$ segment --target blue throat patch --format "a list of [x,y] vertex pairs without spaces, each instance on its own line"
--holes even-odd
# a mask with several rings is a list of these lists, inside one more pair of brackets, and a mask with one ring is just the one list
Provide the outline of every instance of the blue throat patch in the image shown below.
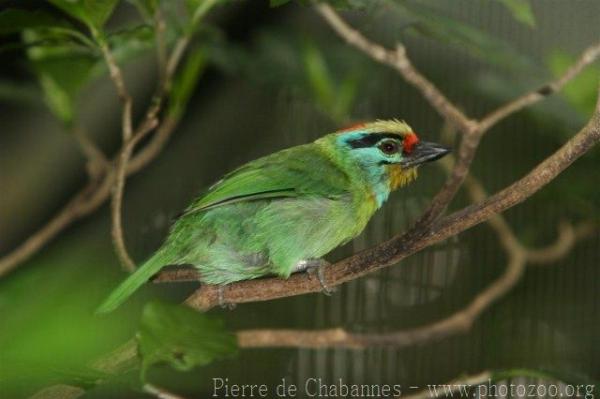
[[[336,143],[339,148],[343,148],[353,162],[360,166],[360,170],[362,175],[373,192],[378,208],[388,199],[390,192],[390,188],[389,177],[382,162],[382,155],[378,148],[370,146],[357,146],[356,143],[361,143],[371,136],[371,134],[361,130],[341,134]],[[377,144],[375,140],[371,145]],[[378,141],[382,138],[378,136]]]

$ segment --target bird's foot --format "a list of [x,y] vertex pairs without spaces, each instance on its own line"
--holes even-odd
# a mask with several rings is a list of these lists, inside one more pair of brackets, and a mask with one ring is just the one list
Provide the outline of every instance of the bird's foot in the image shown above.
[[224,293],[226,285],[219,285],[218,288],[218,299],[219,305],[222,309],[226,309],[231,310],[235,309],[236,305],[235,303],[227,303],[224,298]]
[[315,273],[322,288],[322,291],[325,295],[330,296],[335,292],[335,289],[330,288],[327,284],[324,277],[324,268],[330,265],[330,263],[323,259],[307,259],[299,262],[296,268],[301,268],[301,270],[306,270],[310,279]]

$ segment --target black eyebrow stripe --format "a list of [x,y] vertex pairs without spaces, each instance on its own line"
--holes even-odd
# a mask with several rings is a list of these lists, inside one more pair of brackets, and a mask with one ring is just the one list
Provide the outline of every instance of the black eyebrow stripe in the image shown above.
[[365,135],[359,139],[349,140],[348,143],[353,149],[371,147],[378,143],[380,141],[385,138],[393,138],[401,141],[403,137],[397,134],[391,133],[365,133]]

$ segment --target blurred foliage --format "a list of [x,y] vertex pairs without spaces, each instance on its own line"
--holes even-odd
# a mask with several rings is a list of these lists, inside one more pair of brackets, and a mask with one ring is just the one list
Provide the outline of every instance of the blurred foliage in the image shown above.
[[[582,119],[587,119],[592,115],[596,101],[597,93],[597,88],[600,81],[600,67],[593,65],[583,71],[568,83],[560,93],[576,111],[580,113]],[[548,65],[554,76],[558,77],[564,73],[576,60],[575,56],[557,50],[548,55]]]
[[0,79],[0,102],[10,102],[25,106],[39,105],[42,101],[39,101],[39,90],[38,86],[32,83],[20,83],[15,81],[4,79]]
[[302,53],[306,77],[311,89],[311,93],[318,106],[335,121],[339,123],[347,120],[350,116],[352,106],[356,97],[359,82],[357,73],[350,73],[339,83],[334,80],[327,64],[325,57],[315,44],[311,43],[307,43],[304,47]]
[[26,393],[31,394],[43,386],[59,382],[69,383],[84,387],[92,385],[102,374],[87,367],[95,357],[113,349],[133,332],[131,324],[126,322],[133,315],[123,312],[111,318],[98,318],[93,316],[93,310],[112,285],[116,272],[109,242],[96,239],[102,234],[102,230],[85,232],[52,248],[43,258],[37,260],[9,278],[0,280],[0,312],[2,319],[0,330],[0,386],[3,397],[17,398]]
[[179,73],[176,77],[172,85],[172,91],[168,114],[178,119],[185,110],[185,106],[188,102],[202,72],[206,66],[206,52],[203,48],[198,48],[193,50],[186,60]]
[[455,47],[475,58],[483,62],[497,66],[514,73],[520,73],[530,70],[534,67],[533,61],[527,56],[518,51],[507,41],[492,36],[479,29],[461,21],[446,15],[441,11],[423,3],[404,0],[396,2],[398,13],[411,21],[410,31]]
[[71,16],[83,22],[93,31],[101,29],[111,15],[119,0],[48,0],[53,4]]
[[[134,2],[141,12],[140,21],[106,31],[102,29],[119,2],[115,0],[94,1],[90,0],[71,1],[65,0],[53,0],[51,3],[67,14],[61,17],[42,9],[34,10],[12,8],[0,11],[0,35],[20,33],[22,37],[22,44],[11,42],[1,47],[4,51],[17,50],[24,47],[29,60],[28,67],[36,76],[48,107],[55,116],[67,124],[74,122],[78,114],[77,106],[79,94],[85,85],[94,80],[106,75],[107,69],[99,47],[101,43],[107,43],[118,63],[122,64],[146,54],[155,48],[155,29],[152,15],[155,11],[158,3],[154,1],[138,1]],[[165,39],[167,47],[191,25],[191,17],[181,18],[180,13],[179,0],[161,4],[168,19]],[[11,94],[19,90],[8,83],[3,84],[0,93],[4,99],[13,99]],[[85,24],[87,30],[74,25],[70,17],[74,18]],[[201,3],[189,1],[188,7],[199,7]],[[188,69],[187,83],[193,88]],[[184,104],[181,97],[178,101],[178,109]],[[15,95],[14,100],[24,97]]]
[[[207,3],[203,1],[115,0],[51,0],[56,10],[13,8],[0,11],[0,35],[10,38],[0,51],[23,51],[24,60],[37,89],[30,83],[0,81],[0,99],[23,102],[36,102],[36,95],[42,92],[46,105],[56,117],[68,125],[78,120],[81,90],[95,79],[106,78],[107,69],[98,45],[108,44],[120,65],[156,51],[155,14],[160,11],[166,20],[166,45],[170,47],[184,35],[194,31],[194,42],[173,82],[166,112],[175,118],[181,118],[204,70],[213,68],[224,75],[251,82],[262,90],[291,91],[304,99],[322,115],[339,125],[356,117],[362,99],[374,97],[386,91],[381,79],[383,67],[337,39],[322,41],[298,29],[264,27],[242,44],[231,39],[217,24],[206,22],[194,27],[192,15]],[[100,248],[90,247],[101,232],[88,239],[76,237],[50,255],[23,268],[23,272],[0,281],[0,312],[3,316],[0,332],[0,384],[17,386],[25,392],[58,380],[86,387],[104,376],[86,368],[91,361],[131,336],[137,328],[130,321],[139,319],[135,310],[101,319],[93,318],[91,311],[108,291],[115,276],[106,276],[106,269],[115,269],[108,244]],[[470,92],[495,104],[518,95],[563,72],[574,61],[574,56],[560,51],[550,52],[545,66],[518,51],[509,43],[454,17],[431,1],[403,0],[386,1],[338,0],[330,3],[345,10],[370,10],[382,5],[398,23],[392,29],[392,38],[402,40],[405,33],[420,39],[434,40],[501,72],[456,77],[465,92]],[[153,364],[165,362],[177,370],[188,370],[236,353],[235,338],[227,332],[222,322],[182,307],[151,302],[144,307],[138,337],[144,372]],[[600,69],[595,67],[587,70],[567,85],[561,95],[525,111],[523,116],[541,126],[539,134],[547,138],[550,145],[558,146],[588,117],[594,104]],[[600,215],[600,192],[589,182],[587,174],[597,166],[598,151],[577,162],[582,166],[568,170],[572,178],[559,180],[540,194],[571,203],[580,218]],[[497,0],[518,22],[535,30],[536,18],[528,0]],[[112,23],[111,14],[121,3],[136,10],[135,18]],[[290,0],[270,0],[272,7],[293,7]],[[499,165],[502,154],[491,154],[488,159]],[[374,28],[373,37],[377,41],[382,32]],[[310,1],[299,1],[309,7]]]
[[215,319],[183,305],[172,305],[156,302],[150,302],[145,306],[142,314],[141,325],[137,337],[139,345],[139,352],[142,358],[142,380],[148,367],[154,364],[164,362],[181,371],[187,371],[196,366],[206,365],[214,360],[233,355],[237,352],[237,340],[236,336],[227,332],[221,320]]
[[[35,73],[43,90],[46,103],[50,109],[58,118],[67,123],[73,122],[76,112],[77,96],[85,83],[89,80],[94,66],[98,61],[98,57],[90,49],[86,48],[80,43],[76,43],[65,37],[62,30],[49,29],[43,32],[30,30],[25,30],[23,34],[25,43],[32,45],[27,51],[30,61],[30,67]],[[54,44],[41,44],[47,41]]]
[[19,33],[26,29],[37,28],[53,28],[66,26],[70,25],[66,21],[60,20],[49,14],[41,11],[34,11],[32,12],[21,9],[12,9],[11,8],[0,11],[0,35]]
[[529,0],[497,0],[502,4],[509,10],[514,18],[518,21],[530,27],[535,27],[536,23],[534,14]]

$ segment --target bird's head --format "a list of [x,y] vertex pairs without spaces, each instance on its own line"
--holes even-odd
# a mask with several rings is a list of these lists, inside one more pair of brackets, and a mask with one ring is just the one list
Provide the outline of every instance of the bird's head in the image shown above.
[[436,160],[447,154],[450,150],[438,144],[422,141],[407,123],[396,120],[379,120],[374,122],[355,125],[327,136],[327,140],[334,149],[337,159],[343,162],[345,166],[361,180],[370,185],[376,197],[379,207],[387,198],[390,192],[405,185],[416,178],[416,170],[418,166],[424,163]]

